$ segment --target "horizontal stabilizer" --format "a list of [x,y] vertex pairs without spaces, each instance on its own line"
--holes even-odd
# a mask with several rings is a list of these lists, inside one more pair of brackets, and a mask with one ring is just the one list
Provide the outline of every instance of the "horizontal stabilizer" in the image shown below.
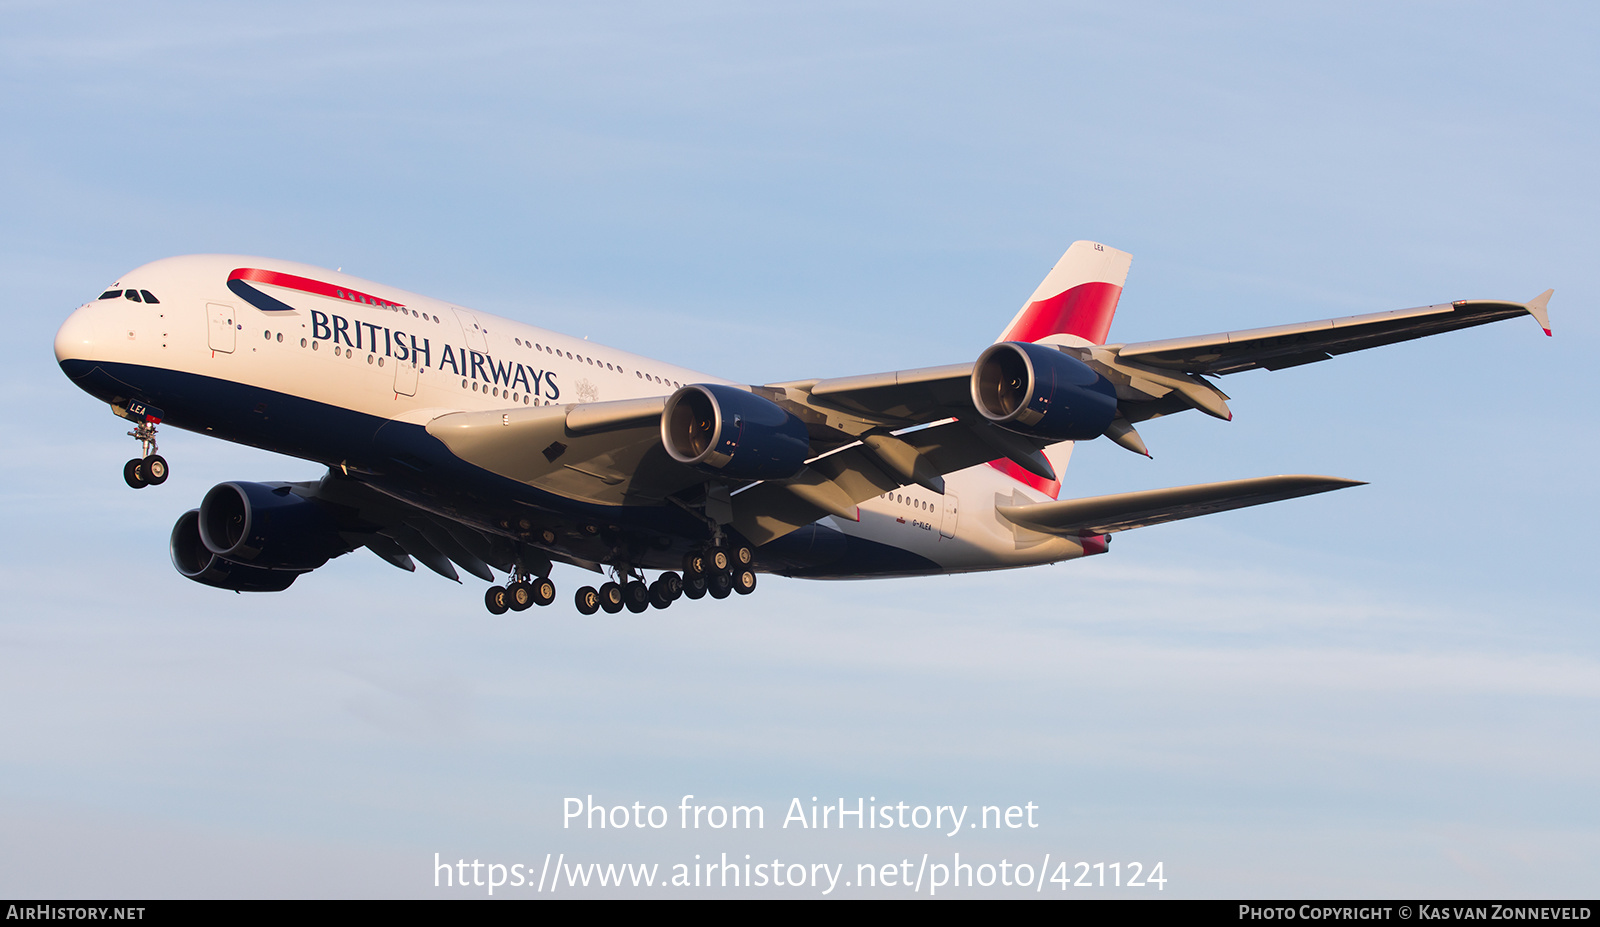
[[1355,480],[1315,475],[1283,475],[1177,487],[1036,504],[996,506],[998,514],[1016,524],[1039,532],[1070,537],[1106,534],[1365,484]]

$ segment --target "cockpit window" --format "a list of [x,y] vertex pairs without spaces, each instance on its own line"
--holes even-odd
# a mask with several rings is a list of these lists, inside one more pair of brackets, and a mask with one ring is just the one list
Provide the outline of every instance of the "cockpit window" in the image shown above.
[[159,301],[150,291],[141,289],[140,294],[143,298],[143,302],[150,304],[158,304]]
[[138,291],[131,289],[124,291],[124,297],[129,300],[136,302],[141,302]]
[[122,295],[123,291],[119,289],[120,290],[109,290],[104,293],[98,298],[102,300],[116,298]]

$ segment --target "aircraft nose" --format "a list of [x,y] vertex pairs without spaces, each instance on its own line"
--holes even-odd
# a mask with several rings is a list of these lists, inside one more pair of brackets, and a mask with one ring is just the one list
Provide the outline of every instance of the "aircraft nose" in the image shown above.
[[94,310],[90,305],[78,309],[68,317],[58,331],[54,343],[55,355],[59,363],[76,359],[91,359],[94,342],[95,327]]

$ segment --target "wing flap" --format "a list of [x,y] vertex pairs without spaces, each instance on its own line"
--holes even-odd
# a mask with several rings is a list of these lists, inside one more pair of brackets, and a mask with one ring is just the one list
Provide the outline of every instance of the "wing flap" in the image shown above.
[[[862,442],[808,462],[806,470],[792,480],[762,482],[734,495],[734,526],[755,544],[763,544],[828,515],[856,520],[859,516],[853,509],[863,501],[915,482],[942,494],[942,475],[985,463],[997,457],[995,445],[975,428],[955,419],[890,436],[870,435]],[[976,428],[993,428],[986,422]]]
[[996,506],[996,512],[1017,525],[1048,534],[1070,537],[1106,534],[1361,485],[1361,481],[1326,476],[1286,475],[1211,483],[1035,504]]

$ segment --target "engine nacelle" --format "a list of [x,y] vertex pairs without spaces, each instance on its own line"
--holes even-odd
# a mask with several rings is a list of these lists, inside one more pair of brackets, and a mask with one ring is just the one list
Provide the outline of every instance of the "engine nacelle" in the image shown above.
[[803,421],[765,398],[735,387],[712,384],[695,384],[680,388],[667,401],[661,420],[662,441],[671,456],[679,462],[736,479],[759,480],[788,478],[799,472],[810,455],[810,438]]
[[1117,399],[1114,385],[1081,361],[1050,346],[1016,342],[994,344],[979,357],[972,374],[971,397],[980,414],[1001,427],[1025,435],[1059,441],[1092,439],[1103,434],[1117,414]]
[[187,578],[206,585],[235,591],[270,592],[282,591],[290,586],[301,573],[296,572],[264,569],[223,560],[206,547],[199,533],[200,510],[196,509],[186,513],[179,518],[173,529],[170,542],[170,553],[175,568]]
[[340,538],[332,518],[325,506],[294,494],[288,485],[269,485],[245,482],[226,482],[213,487],[205,496],[199,509],[198,533],[207,550],[225,560],[267,570],[305,572],[322,565],[329,559],[351,549]]

